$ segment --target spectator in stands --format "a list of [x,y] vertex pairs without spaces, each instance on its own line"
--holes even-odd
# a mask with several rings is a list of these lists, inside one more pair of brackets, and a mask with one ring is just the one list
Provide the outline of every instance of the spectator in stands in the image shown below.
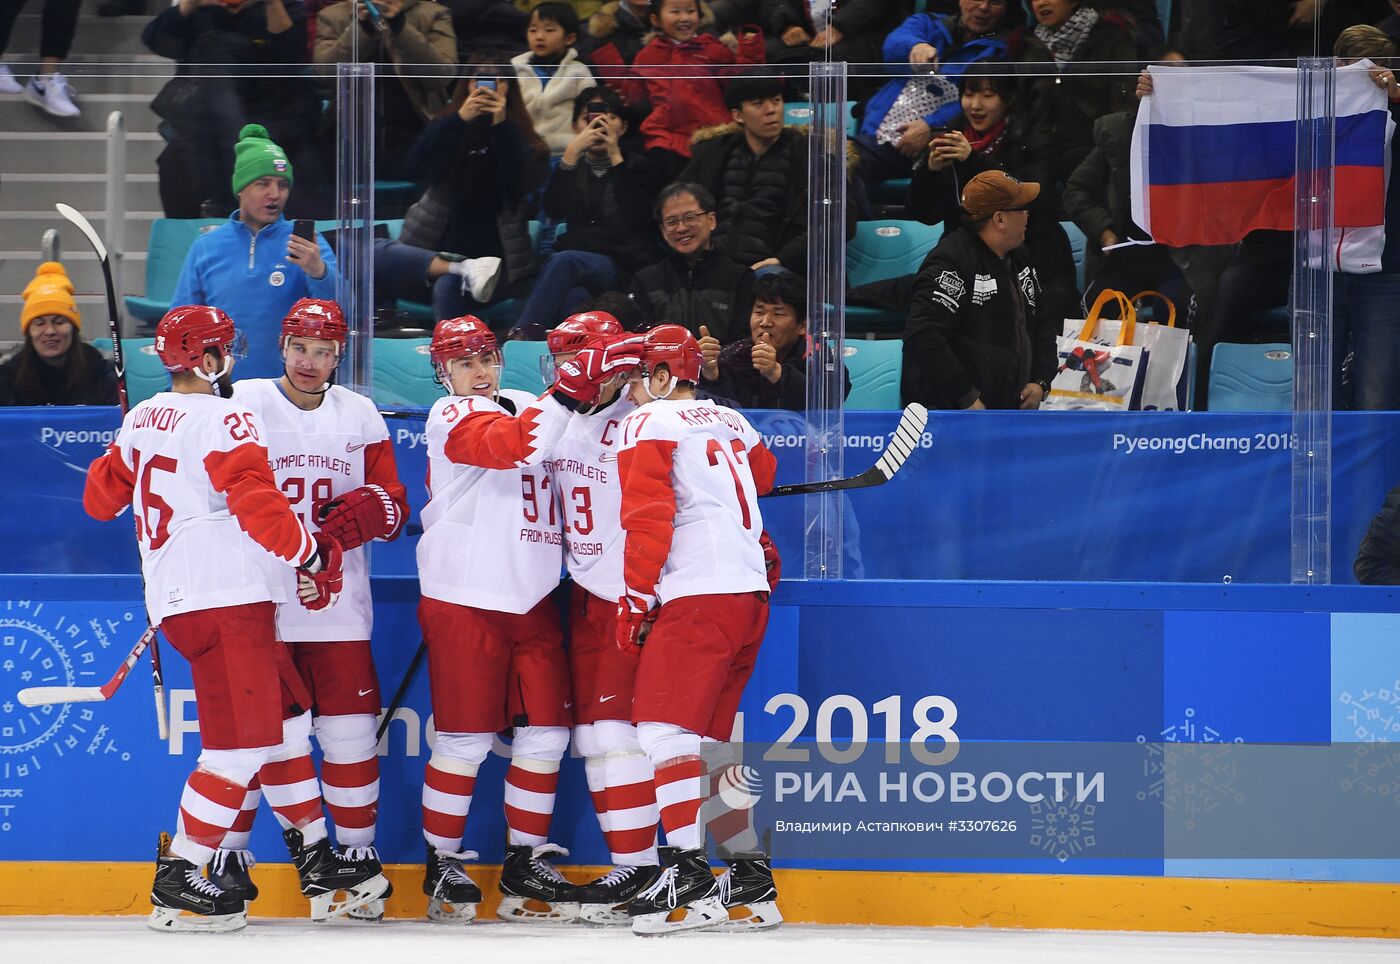
[[447,104],[457,72],[457,50],[451,15],[447,8],[430,0],[374,0],[380,18],[373,18],[360,0],[343,0],[321,10],[317,19],[314,61],[321,66],[354,61],[357,46],[359,61],[386,65],[392,69],[381,72],[376,83],[375,126],[376,133],[375,158],[376,177],[388,180],[413,180],[406,169],[407,154],[428,123],[439,116]]
[[746,333],[752,299],[753,273],[748,267],[728,258],[714,249],[711,238],[716,226],[715,200],[706,187],[678,181],[661,190],[653,212],[670,252],[659,262],[636,273],[629,295],[648,316],[649,326],[664,323],[680,324],[700,338],[703,327],[723,344],[739,340]]
[[899,23],[902,17],[901,6],[888,0],[853,0],[838,4],[825,0],[776,0],[770,3],[763,24],[767,37],[766,53],[769,64],[805,64],[828,58],[851,63],[876,63],[880,61],[884,39]]
[[519,89],[536,131],[546,142],[555,156],[560,155],[574,138],[575,100],[581,91],[596,86],[592,75],[574,47],[579,31],[578,13],[569,5],[558,0],[547,0],[536,5],[531,12],[527,32],[529,51],[511,59]]
[[510,58],[528,48],[525,38],[530,15],[508,0],[442,0],[442,5],[449,9],[455,34],[458,63],[467,63],[472,55],[484,50],[499,51]]
[[792,270],[806,270],[807,248],[807,131],[784,126],[783,82],[779,77],[755,75],[737,77],[726,86],[723,96],[733,122],[697,131],[693,140],[691,158],[678,179],[703,185],[716,198],[717,227],[712,240],[716,249],[730,259],[750,266],[754,271],[766,265],[780,264]]
[[[702,326],[699,344],[704,359],[700,387],[707,395],[742,408],[779,408],[804,412],[807,407],[807,368],[811,345],[807,330],[806,281],[800,276],[782,267],[768,267],[759,273],[753,285],[753,304],[749,319],[749,337],[724,346]],[[850,388],[850,378],[846,373],[846,394]]]
[[958,16],[922,13],[909,17],[884,40],[883,51],[884,62],[937,73],[898,76],[879,90],[867,103],[855,142],[860,158],[859,174],[869,187],[888,179],[906,177],[921,162],[932,138],[932,128],[946,125],[959,113],[959,94],[954,82],[970,63],[986,60],[1006,61],[1013,53],[1013,44],[1019,42],[1022,7],[1013,0],[959,0]]
[[171,299],[173,305],[210,305],[226,311],[249,340],[249,356],[238,364],[237,378],[278,378],[285,371],[278,343],[281,322],[291,305],[302,297],[334,299],[337,285],[335,257],[323,236],[311,241],[295,236],[284,213],[294,181],[294,168],[285,154],[260,125],[245,126],[237,143],[231,184],[240,204],[228,222],[198,237],[187,255]]
[[24,302],[20,320],[24,341],[20,349],[0,366],[0,405],[11,406],[68,405],[115,405],[118,401],[117,381],[113,367],[98,350],[81,340],[81,320],[73,294],[73,285],[59,262],[45,262],[39,266],[35,276],[23,291]]
[[[167,144],[157,160],[162,207],[169,218],[223,217],[236,202],[228,190],[235,143],[244,125],[254,123],[266,128],[298,167],[309,190],[301,191],[293,215],[329,216],[335,205],[320,185],[329,182],[328,167],[314,137],[322,115],[321,100],[310,81],[299,76],[306,62],[306,14],[301,0],[258,0],[232,5],[191,0],[181,0],[155,16],[145,27],[142,40],[153,53],[177,61],[176,73],[155,98],[151,109],[163,119],[159,129]],[[245,72],[228,65],[243,65]]]
[[1400,585],[1400,485],[1387,492],[1382,508],[1370,523],[1359,547],[1353,569],[1357,581],[1364,585]]
[[516,326],[528,337],[539,338],[592,295],[628,287],[635,272],[657,261],[651,205],[662,184],[653,164],[643,153],[629,149],[625,137],[629,125],[619,96],[608,87],[585,90],[573,102],[575,138],[569,143],[549,181],[543,200],[544,213],[553,220],[567,223],[567,231],[557,237]]
[[999,169],[978,174],[963,188],[963,226],[944,235],[920,268],[905,333],[901,392],[905,401],[946,409],[1036,409],[1046,396],[1057,366],[1056,339],[1061,320],[1048,315],[1029,252],[1024,248],[1029,208],[1039,194],[1040,185],[1021,182]]
[[378,243],[375,258],[376,291],[379,301],[401,298],[417,301],[431,299],[437,319],[456,317],[517,292],[536,273],[534,247],[529,234],[530,196],[546,181],[550,149],[534,130],[515,81],[498,67],[499,57],[489,51],[474,55],[471,75],[461,81],[448,108],[415,141],[404,165],[411,179],[427,184],[426,194],[409,209],[399,239]]
[[[24,99],[52,116],[63,118],[77,117],[81,112],[71,98],[72,90],[59,67],[68,56],[76,29],[81,0],[44,0],[40,36],[40,69],[23,87],[18,83],[7,65],[0,64],[0,94],[23,94]],[[15,23],[26,0],[11,0],[0,5],[0,56],[5,53]]]
[[650,20],[650,0],[614,0],[605,4],[588,19],[586,35],[583,46],[595,64],[605,65],[631,64],[639,52],[650,40],[654,30]]
[[[1037,78],[1031,83],[1031,110],[1045,143],[1055,145],[1050,168],[1056,180],[1062,185],[1093,148],[1093,122],[1108,113],[1135,109],[1134,91],[1137,50],[1124,18],[1113,11],[1103,15],[1081,0],[1034,0],[1032,7],[1037,23],[1020,59],[1024,62],[1054,64],[1057,75]],[[1100,65],[1107,62],[1122,63],[1122,72],[1106,72]]]
[[1400,44],[1400,0],[1388,0],[1391,13],[1376,25],[1395,43]]
[[[640,126],[646,148],[666,181],[676,177],[691,155],[691,137],[699,128],[727,123],[731,119],[724,101],[722,81],[735,63],[762,64],[764,60],[763,33],[756,27],[742,28],[737,44],[737,54],[715,37],[701,32],[702,18],[698,0],[651,0],[651,22],[658,32],[633,60],[633,78],[620,83],[625,101],[640,114],[644,105],[650,105]],[[594,63],[604,63],[595,50]]]
[[971,64],[958,81],[962,113],[932,139],[927,159],[913,174],[906,208],[910,216],[926,223],[955,227],[959,217],[961,187],[982,171],[1001,169],[1023,181],[1039,183],[1042,191],[1031,204],[1025,244],[1043,289],[1046,311],[1053,317],[1077,317],[1080,300],[1074,259],[1067,234],[1058,221],[1059,199],[1050,182],[1048,157],[1054,148],[1042,142],[1027,110],[1021,108],[1021,87],[1015,78],[998,74],[996,64]]

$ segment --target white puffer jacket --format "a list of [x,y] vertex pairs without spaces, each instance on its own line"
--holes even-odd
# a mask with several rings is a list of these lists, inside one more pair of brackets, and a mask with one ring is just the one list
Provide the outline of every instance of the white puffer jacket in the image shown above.
[[553,154],[560,155],[575,136],[572,125],[574,100],[579,93],[598,84],[589,69],[579,58],[576,50],[571,46],[547,85],[543,84],[530,61],[531,54],[526,52],[511,59],[524,102],[536,130],[547,142]]

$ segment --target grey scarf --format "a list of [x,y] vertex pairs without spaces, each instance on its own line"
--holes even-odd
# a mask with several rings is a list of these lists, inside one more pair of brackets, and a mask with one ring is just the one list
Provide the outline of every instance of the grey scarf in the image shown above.
[[1037,25],[1034,29],[1035,36],[1048,47],[1058,64],[1071,61],[1087,39],[1090,32],[1099,19],[1099,13],[1091,7],[1081,5],[1058,28],[1051,28],[1044,25]]

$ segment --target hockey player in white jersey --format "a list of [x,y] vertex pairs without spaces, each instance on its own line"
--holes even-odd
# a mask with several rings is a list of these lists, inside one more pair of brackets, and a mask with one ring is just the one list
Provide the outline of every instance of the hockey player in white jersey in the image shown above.
[[[621,490],[617,469],[621,422],[635,407],[626,394],[625,375],[619,374],[602,386],[598,401],[575,412],[546,462],[560,506],[566,564],[573,581],[569,611],[569,661],[574,707],[573,743],[584,760],[586,780],[615,869],[578,889],[581,920],[594,924],[629,924],[624,905],[658,875],[656,840],[658,817],[651,762],[641,748],[630,716],[636,660],[618,650],[615,641],[616,600],[624,593],[620,515]],[[569,317],[546,335],[552,367],[570,361],[586,344],[600,338],[615,340],[624,337],[622,325],[606,312],[586,312]]]
[[[293,592],[308,610],[326,610],[341,588],[342,547],[329,535],[310,531],[275,485],[256,415],[229,398],[236,336],[232,322],[221,310],[203,305],[173,308],[157,326],[155,348],[172,379],[172,387],[130,409],[110,449],[90,466],[84,493],[84,508],[95,518],[110,521],[130,507],[135,513],[148,612],[174,647],[190,662],[200,723],[202,752],[182,794],[175,838],[161,837],[149,925],[158,930],[234,930],[246,925],[245,905],[199,873],[225,839],[255,777],[276,771],[305,773],[313,796],[266,791],[271,806],[291,825],[286,834],[305,894],[312,899],[314,918],[334,917],[382,895],[389,886],[376,865],[346,859],[329,846],[307,745],[310,697],[275,632],[274,609]],[[283,577],[286,567],[296,567],[295,585]]]
[[716,882],[705,854],[705,827],[699,811],[712,792],[704,745],[729,739],[741,695],[754,665],[767,622],[770,584],[757,497],[771,488],[777,461],[741,413],[694,396],[702,361],[697,341],[685,328],[667,324],[646,333],[641,361],[628,386],[638,408],[623,421],[618,459],[622,487],[621,524],[626,533],[623,566],[626,587],[617,607],[617,645],[639,657],[632,712],[641,745],[654,765],[657,796],[669,846],[660,849],[661,875],[628,904],[634,933],[655,934],[724,924],[733,905],[748,908],[751,927],[780,924],[769,862],[761,853],[735,853],[729,873]]
[[419,617],[427,652],[436,735],[423,789],[423,823],[427,849],[424,887],[432,920],[466,922],[474,918],[481,893],[461,865],[476,854],[460,850],[477,774],[497,732],[513,727],[512,755],[505,786],[505,810],[509,836],[501,882],[500,918],[511,921],[564,922],[578,916],[576,890],[546,860],[565,851],[548,841],[560,761],[567,746],[571,697],[558,617],[550,596],[558,581],[562,560],[562,532],[550,477],[542,464],[578,406],[596,401],[599,384],[637,357],[591,345],[561,367],[552,388],[539,398],[499,388],[501,358],[494,336],[482,320],[466,316],[438,323],[430,347],[431,362],[448,395],[433,405],[426,423],[429,502],[421,514],[424,531],[417,548],[421,594]]
[[[372,610],[366,542],[397,538],[409,511],[405,490],[398,477],[388,428],[372,400],[332,382],[344,354],[348,330],[342,311],[334,301],[304,298],[294,304],[280,326],[280,352],[286,369],[282,378],[241,380],[237,386],[238,400],[257,415],[278,486],[310,530],[329,533],[344,548],[344,589],[334,605],[315,615],[289,603],[278,607],[277,630],[310,694],[314,733],[322,752],[321,791],[339,843],[349,858],[379,865],[374,845],[379,795],[376,725],[381,706],[378,680],[370,649]],[[253,900],[258,892],[248,872],[254,861],[247,845],[262,791],[255,780],[232,831],[213,860],[210,877],[226,891]],[[382,920],[385,905],[381,897],[348,914],[355,920]],[[300,783],[299,774],[286,773],[284,778]]]

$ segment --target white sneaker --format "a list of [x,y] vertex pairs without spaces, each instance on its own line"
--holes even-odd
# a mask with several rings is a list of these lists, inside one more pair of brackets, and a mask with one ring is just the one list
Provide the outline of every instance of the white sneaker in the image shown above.
[[22,92],[23,88],[15,78],[8,65],[0,64],[0,94],[17,94]]
[[463,293],[470,293],[474,300],[481,303],[489,302],[496,288],[502,273],[503,263],[500,257],[485,257],[456,262],[451,265],[449,270],[461,277],[461,289]]
[[56,117],[74,117],[80,115],[80,109],[72,102],[69,86],[65,77],[60,71],[47,75],[34,75],[22,91],[25,100],[49,114]]

